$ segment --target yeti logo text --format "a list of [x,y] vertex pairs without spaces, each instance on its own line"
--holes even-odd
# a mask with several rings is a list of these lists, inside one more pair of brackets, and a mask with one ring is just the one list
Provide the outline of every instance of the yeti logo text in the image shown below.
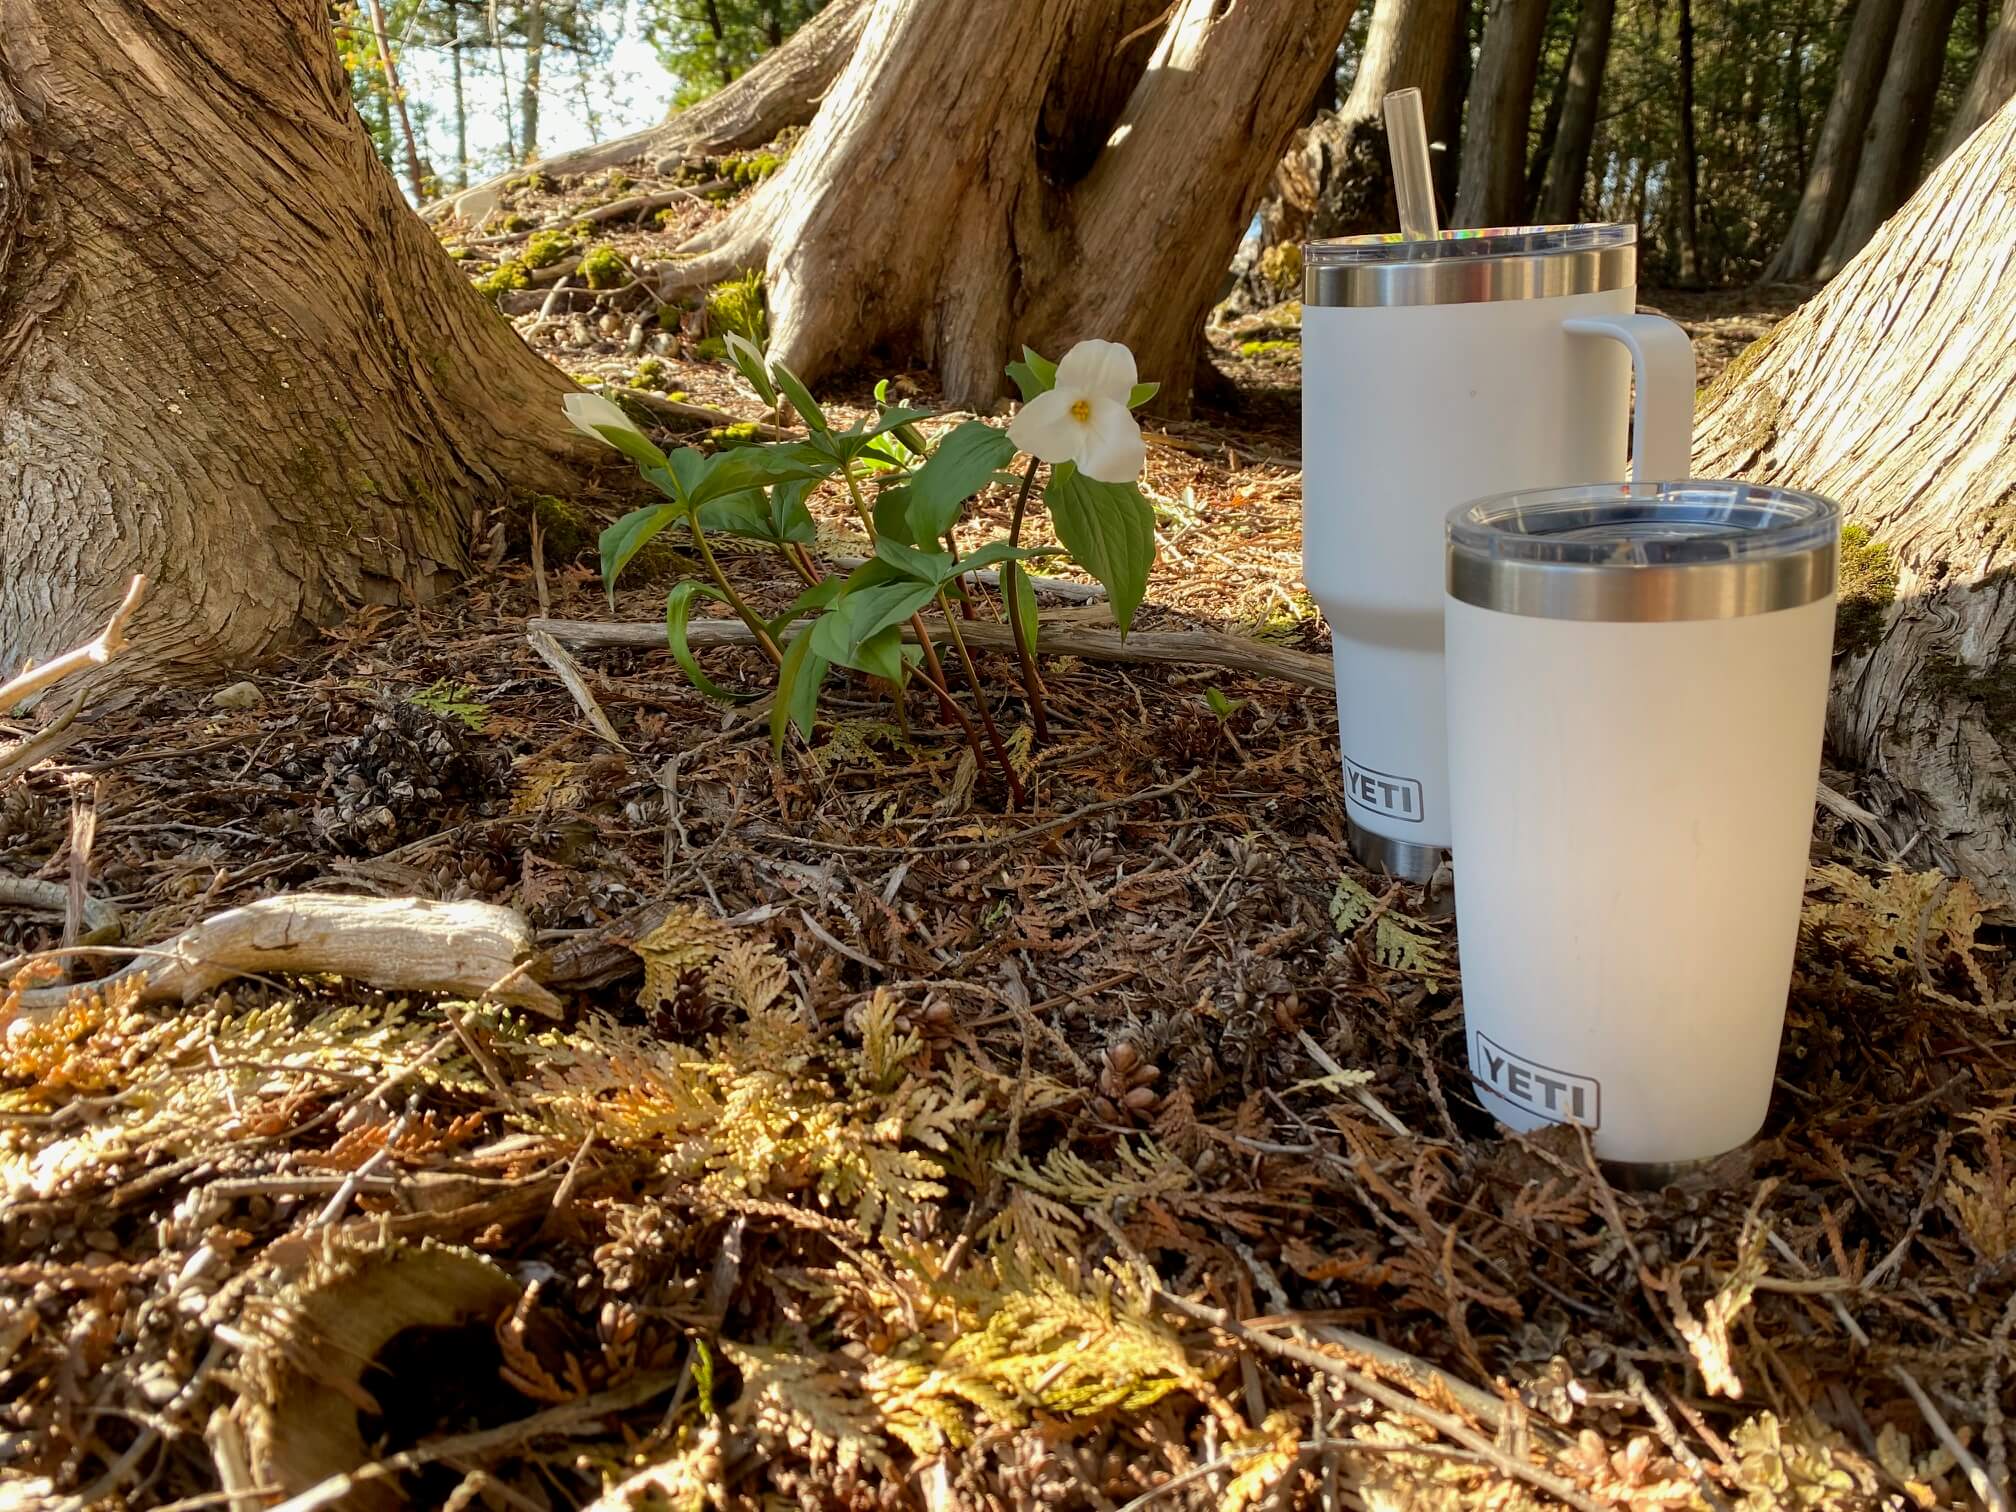
[[1345,757],[1349,798],[1360,806],[1389,817],[1409,822],[1421,822],[1424,817],[1422,786],[1418,781],[1394,776],[1361,766]]
[[1595,1079],[1547,1067],[1510,1053],[1479,1032],[1476,1036],[1475,1068],[1494,1092],[1540,1118],[1559,1123],[1575,1122],[1593,1130],[1600,1127],[1600,1083]]

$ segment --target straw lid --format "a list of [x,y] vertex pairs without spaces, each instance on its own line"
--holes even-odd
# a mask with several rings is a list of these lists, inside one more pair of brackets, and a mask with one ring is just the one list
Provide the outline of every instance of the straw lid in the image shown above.
[[1679,482],[1599,484],[1504,494],[1462,506],[1447,519],[1447,586],[1450,596],[1472,606],[1521,616],[1580,621],[1683,621],[1741,617],[1803,606],[1835,592],[1840,518],[1836,504],[1815,495],[1733,481],[1685,480]]
[[1432,240],[1410,240],[1396,232],[1307,243],[1303,248],[1304,305],[1364,307],[1474,303],[1604,292],[1633,285],[1636,274],[1636,226],[1617,224],[1584,224],[1564,226],[1443,230]]

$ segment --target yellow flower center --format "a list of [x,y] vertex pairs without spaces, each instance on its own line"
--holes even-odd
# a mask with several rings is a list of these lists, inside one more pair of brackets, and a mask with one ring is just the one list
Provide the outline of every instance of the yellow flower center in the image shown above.
[[1071,417],[1079,424],[1088,424],[1091,417],[1091,407],[1088,400],[1081,398],[1073,403],[1070,409]]

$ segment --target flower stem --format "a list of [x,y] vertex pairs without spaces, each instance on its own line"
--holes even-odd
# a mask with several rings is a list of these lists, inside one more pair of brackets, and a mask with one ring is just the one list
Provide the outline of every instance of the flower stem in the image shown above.
[[920,642],[927,650],[927,664],[936,674],[936,678],[923,669],[914,670],[912,675],[916,676],[934,691],[960,727],[974,756],[977,766],[984,766],[987,754],[980,741],[979,733],[965,714],[952,700],[943,680],[943,669],[929,649],[930,643],[927,637]]
[[[1048,740],[1045,691],[1030,645],[1034,638],[1034,626],[1023,628],[1015,575],[1022,570],[1019,562],[1011,560],[1002,564],[1001,591],[1006,606],[1025,691],[1028,698],[1035,740],[1040,743]],[[1019,547],[1019,537],[1039,461],[1032,456],[1013,509],[1009,538],[1010,547]]]
[[762,619],[753,612],[729,582],[714,555],[694,511],[688,515],[691,538],[710,576],[736,614],[752,632],[758,645],[774,665],[781,665],[782,656]]
[[937,601],[968,681],[974,692],[984,728],[995,756],[1009,788],[1011,803],[1018,808],[1025,807],[1026,797],[995,723],[976,667],[945,593],[941,589]]

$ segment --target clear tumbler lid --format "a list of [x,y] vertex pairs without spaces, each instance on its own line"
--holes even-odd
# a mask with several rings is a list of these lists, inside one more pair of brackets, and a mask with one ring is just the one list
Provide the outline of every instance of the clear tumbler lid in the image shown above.
[[1838,506],[1817,495],[1735,481],[1687,480],[1674,482],[1598,484],[1511,493],[1466,504],[1447,516],[1447,591],[1461,602],[1501,612],[1556,619],[1630,621],[1728,618],[1797,607],[1830,595],[1835,589],[1840,521]]
[[1602,292],[1634,285],[1637,227],[1626,224],[1589,223],[1576,225],[1443,230],[1433,239],[1409,239],[1396,232],[1310,242],[1303,249],[1304,303],[1321,306],[1364,306],[1466,303]]

